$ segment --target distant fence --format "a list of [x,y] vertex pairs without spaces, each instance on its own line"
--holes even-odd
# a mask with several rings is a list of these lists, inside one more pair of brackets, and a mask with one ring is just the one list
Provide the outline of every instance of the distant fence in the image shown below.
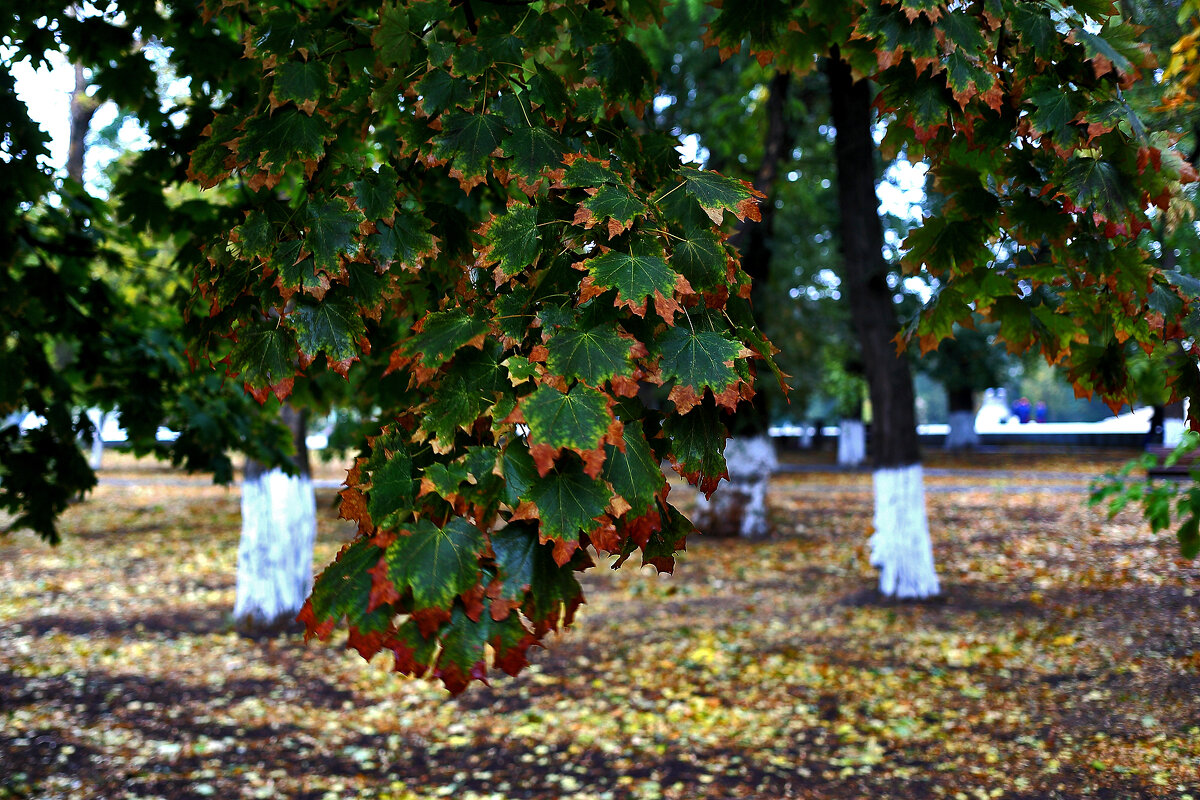
[[[977,430],[981,446],[990,447],[1019,446],[1121,448],[1143,448],[1146,442],[1147,429],[1138,430],[1138,426],[1117,426],[1106,421],[1095,423],[1008,423]],[[787,449],[835,448],[839,430],[838,426],[823,426],[818,436],[815,426],[793,425],[778,425],[769,429],[770,434],[780,446]],[[928,448],[944,447],[949,425],[941,424],[918,425],[918,435],[921,445]]]

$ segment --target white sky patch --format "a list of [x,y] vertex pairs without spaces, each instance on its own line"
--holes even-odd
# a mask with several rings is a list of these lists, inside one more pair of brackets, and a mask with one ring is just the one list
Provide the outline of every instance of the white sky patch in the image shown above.
[[925,184],[928,165],[922,162],[913,163],[903,159],[898,159],[889,166],[882,181],[877,185],[877,196],[880,202],[879,207],[880,214],[890,214],[907,222],[917,223],[922,217],[923,206],[925,199]]
[[689,134],[680,138],[681,144],[675,148],[681,155],[681,158],[684,163],[691,163],[702,164],[706,163],[709,157],[710,153],[708,149],[701,146],[700,137],[695,134]]

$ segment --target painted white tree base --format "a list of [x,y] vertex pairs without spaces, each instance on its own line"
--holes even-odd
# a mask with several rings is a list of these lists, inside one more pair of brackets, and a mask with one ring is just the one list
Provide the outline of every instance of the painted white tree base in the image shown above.
[[728,483],[721,483],[710,499],[698,494],[692,521],[702,533],[718,536],[750,538],[763,538],[770,532],[767,516],[766,495],[769,479],[778,466],[773,440],[765,434],[751,437],[734,437],[728,440],[724,451],[729,477]]
[[876,470],[873,475],[875,502],[874,523],[875,533],[870,539],[870,563],[880,569],[879,591],[886,596],[900,598],[926,598],[939,593],[939,583],[935,568],[927,519],[923,483],[923,471],[920,463],[909,466]]
[[316,511],[314,490],[309,476],[288,476],[281,469],[272,469],[242,483],[242,529],[239,547],[234,618],[237,628],[245,632],[268,631],[290,626],[311,590],[313,549],[316,532]]
[[841,466],[855,467],[863,464],[866,458],[866,444],[865,425],[861,420],[849,419],[842,419],[839,424],[839,433],[837,451],[837,463]]
[[969,411],[954,411],[949,414],[949,428],[944,446],[946,450],[965,450],[977,448],[981,442],[975,430],[975,414]]

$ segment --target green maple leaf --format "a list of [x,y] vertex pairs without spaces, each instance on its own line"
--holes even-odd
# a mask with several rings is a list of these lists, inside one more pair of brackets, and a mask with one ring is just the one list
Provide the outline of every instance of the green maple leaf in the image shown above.
[[422,99],[422,106],[427,114],[436,115],[447,109],[456,107],[470,99],[470,82],[464,78],[455,78],[439,68],[427,73],[417,84],[417,90]]
[[1036,4],[1012,3],[1009,18],[1014,29],[1021,39],[1025,50],[1032,53],[1052,53],[1056,47],[1058,38],[1054,20],[1052,19],[1048,8]]
[[954,52],[961,52],[965,55],[977,57],[981,54],[985,46],[985,41],[976,18],[961,9],[943,11],[936,23],[936,27],[944,33],[948,41],[954,44]]
[[286,318],[296,332],[299,346],[302,352],[310,356],[323,352],[331,363],[347,362],[358,358],[358,342],[367,332],[356,307],[349,300],[324,300],[319,303],[302,303]]
[[600,44],[593,48],[587,64],[589,70],[607,89],[606,94],[613,99],[625,98],[633,102],[643,98],[649,94],[653,84],[651,79],[653,69],[641,50],[634,44],[626,40],[620,40],[616,42]]
[[606,486],[600,481],[591,478],[580,471],[553,472],[544,477],[536,477],[528,493],[529,498],[537,507],[541,524],[541,533],[547,538],[564,541],[577,540],[580,533],[590,533],[599,526],[598,517],[603,516],[611,496]]
[[375,525],[385,528],[392,528],[404,523],[412,509],[416,491],[416,484],[414,480],[412,459],[406,447],[395,438],[379,437],[375,442],[366,477],[367,511]]
[[411,30],[407,11],[402,7],[398,7],[386,2],[380,12],[379,22],[372,37],[375,53],[381,62],[390,66],[398,66],[406,64],[414,41],[418,40]]
[[1038,132],[1050,136],[1057,141],[1065,141],[1071,132],[1070,126],[1076,115],[1074,104],[1075,94],[1069,91],[1065,91],[1054,82],[1046,80],[1034,80],[1034,92],[1028,95],[1027,100],[1035,106],[1035,110],[1031,113],[1031,121]]
[[326,139],[333,135],[329,123],[319,113],[311,116],[293,108],[283,108],[268,116],[256,116],[247,121],[243,137],[237,144],[238,155],[247,163],[268,173],[280,173],[289,163],[319,160],[323,154]]
[[329,83],[328,69],[324,63],[317,61],[289,61],[277,67],[273,83],[274,92],[277,102],[292,101],[299,107],[310,101],[315,102]]
[[536,67],[536,72],[529,80],[529,93],[531,101],[541,106],[549,116],[556,119],[562,116],[570,103],[570,99],[566,89],[566,85],[560,77],[539,63]]
[[457,350],[486,333],[488,328],[486,321],[476,319],[468,315],[465,310],[456,308],[445,311],[432,312],[425,317],[422,330],[408,341],[406,348],[407,352],[418,356],[425,367],[437,367],[449,360]]
[[622,180],[619,174],[597,161],[584,158],[579,158],[566,168],[563,181],[567,187],[596,187],[608,184],[620,184]]
[[621,338],[612,325],[600,325],[584,330],[568,328],[560,329],[547,345],[549,354],[547,365],[551,372],[570,378],[580,379],[594,386],[619,374],[629,373],[631,363],[629,342]]
[[398,176],[393,168],[387,164],[381,164],[377,171],[367,170],[359,180],[354,182],[355,202],[366,218],[374,220],[390,218],[395,211],[398,191]]
[[243,224],[235,228],[233,232],[237,237],[237,253],[240,257],[249,259],[256,258],[268,258],[274,250],[278,232],[266,213],[260,210],[251,211]]
[[946,80],[953,92],[960,94],[966,93],[973,83],[977,91],[986,91],[991,85],[992,81],[991,76],[986,70],[960,50],[955,50],[946,58]]
[[612,485],[614,491],[627,501],[633,509],[629,513],[633,516],[640,516],[653,508],[658,494],[665,483],[659,459],[655,457],[638,425],[626,425],[624,431],[625,452],[611,445],[606,446],[606,459],[602,477]]
[[568,448],[580,451],[594,450],[599,447],[612,421],[607,408],[606,396],[582,384],[577,384],[564,394],[551,387],[543,385],[521,401],[521,407],[533,441],[556,448]]
[[381,264],[389,265],[396,262],[406,268],[415,269],[420,266],[421,260],[433,252],[435,246],[430,230],[430,223],[427,218],[406,210],[400,210],[391,225],[381,221],[376,222],[378,233],[368,236],[366,244],[368,249]]
[[635,218],[648,213],[645,204],[623,185],[602,184],[595,193],[580,205],[589,210],[597,221],[610,218],[618,222],[623,229],[629,227]]
[[683,239],[673,240],[670,266],[684,276],[693,288],[699,290],[715,289],[726,282],[728,256],[717,235],[710,230],[700,230],[694,229],[687,231]]
[[256,48],[265,53],[288,57],[301,50],[315,49],[317,45],[313,31],[305,19],[293,12],[279,10],[270,12],[257,28],[254,43]]
[[265,389],[273,387],[293,377],[296,372],[296,359],[297,345],[293,332],[285,326],[279,325],[272,321],[263,321],[240,329],[229,357],[231,367],[247,385],[255,389]]
[[533,265],[536,261],[540,252],[540,239],[537,222],[537,209],[531,206],[519,205],[510,208],[505,212],[494,219],[484,237],[484,243],[490,259],[499,261],[500,270],[506,275],[514,275]]
[[503,141],[501,147],[507,157],[510,170],[530,181],[537,179],[545,170],[563,167],[562,158],[565,151],[565,147],[560,137],[552,131],[545,128],[519,127]]
[[706,494],[711,493],[727,472],[725,459],[723,455],[726,439],[726,430],[715,409],[708,402],[685,414],[668,416],[662,429],[671,442],[671,455],[673,464],[688,480],[698,484]]
[[453,443],[457,430],[468,428],[495,404],[498,392],[510,388],[504,370],[498,362],[499,346],[493,341],[482,350],[466,350],[456,356],[440,385],[436,399],[426,410],[421,420],[421,429],[433,434],[438,441],[447,444]]
[[759,216],[755,191],[742,181],[721,175],[715,172],[684,166],[675,171],[683,178],[685,192],[696,200],[714,222],[720,225],[723,209],[732,212],[740,219],[747,217],[758,220]]
[[1129,210],[1136,207],[1137,199],[1136,191],[1130,186],[1126,177],[1120,168],[1109,162],[1094,158],[1076,157],[1069,161],[1061,175],[1064,190],[1079,208],[1092,208],[1110,219],[1118,219]]
[[443,133],[433,140],[433,153],[435,157],[450,162],[451,166],[467,176],[475,176],[485,174],[491,162],[492,154],[499,146],[509,131],[499,117],[485,114],[473,114],[456,110],[443,119]]
[[661,366],[664,377],[677,379],[681,383],[702,392],[706,386],[718,394],[737,379],[738,375],[732,364],[742,350],[741,344],[730,340],[715,331],[692,331],[681,325],[668,329],[660,339],[659,348],[663,356]]
[[617,289],[618,302],[643,308],[647,297],[653,297],[656,292],[667,298],[672,298],[677,275],[661,256],[650,254],[638,254],[610,251],[583,262],[596,285],[606,289]]
[[381,549],[365,540],[357,540],[341,553],[336,561],[325,569],[314,582],[311,598],[314,620],[319,623],[327,619],[339,620],[344,616],[354,625],[364,616],[373,582],[368,570],[375,566],[383,553]]
[[486,546],[482,532],[464,518],[454,516],[442,529],[426,519],[420,519],[410,526],[407,535],[403,531],[387,548],[385,554],[387,577],[402,595],[406,588],[412,591],[414,610],[451,607],[455,598],[478,584],[480,573],[479,558]]
[[755,47],[768,46],[776,40],[778,33],[786,23],[790,8],[783,0],[761,0],[761,2],[743,3],[734,2],[723,5],[720,12],[710,25],[714,36],[725,42],[739,42],[748,38]]
[[537,532],[520,523],[514,523],[492,533],[490,537],[501,584],[499,599],[517,602],[523,600],[533,581],[539,559],[551,559],[552,545],[540,544]]
[[347,263],[347,287],[357,303],[364,310],[378,307],[382,299],[388,284],[388,280],[385,276],[378,274],[372,266],[359,263]]
[[520,440],[509,442],[501,456],[500,465],[504,481],[504,502],[511,506],[516,507],[522,499],[527,499],[529,490],[537,476],[537,470],[528,448]]
[[311,256],[303,256],[304,240],[291,240],[279,243],[271,257],[270,266],[276,272],[281,289],[322,292],[327,288],[328,280],[324,275],[316,272],[314,260]]
[[235,128],[239,123],[239,117],[232,114],[220,114],[214,118],[208,136],[201,141],[193,151],[190,158],[187,172],[189,179],[198,181],[202,188],[211,188],[231,173],[226,163],[232,152],[230,142],[240,134]]
[[334,197],[329,200],[309,203],[305,213],[307,228],[306,245],[312,253],[316,269],[336,273],[340,271],[340,256],[351,258],[357,254],[359,245],[356,235],[363,218],[360,213],[351,209],[344,199]]

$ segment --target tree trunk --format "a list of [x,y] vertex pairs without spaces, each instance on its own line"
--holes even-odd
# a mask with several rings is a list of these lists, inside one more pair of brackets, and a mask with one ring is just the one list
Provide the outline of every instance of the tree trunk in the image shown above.
[[[721,485],[709,500],[700,495],[692,519],[697,528],[709,535],[759,538],[769,534],[765,501],[769,479],[777,466],[774,444],[767,432],[771,415],[761,391],[752,407],[741,406],[732,436],[724,449],[730,481]],[[756,325],[762,328],[762,314],[770,276],[771,242],[775,221],[774,190],[782,163],[794,149],[795,133],[785,114],[791,82],[791,73],[781,72],[774,75],[769,83],[766,107],[767,124],[762,161],[753,181],[753,187],[767,195],[761,206],[761,221],[756,224],[742,224],[730,240],[740,253],[742,266],[753,282],[752,299]]]
[[313,549],[316,532],[316,510],[306,442],[306,421],[303,413],[285,404],[281,410],[282,419],[292,432],[296,453],[294,460],[298,473],[290,476],[279,468],[267,468],[257,461],[247,459],[242,491],[242,529],[239,547],[234,622],[240,632],[253,635],[272,634],[296,627],[295,618],[311,590]]
[[842,418],[839,423],[839,433],[837,451],[837,465],[847,467],[858,467],[866,461],[866,432],[864,422],[860,419]]
[[70,133],[67,166],[67,175],[82,184],[86,149],[86,139],[92,119],[98,107],[97,101],[86,94],[89,84],[85,76],[83,64],[75,63],[74,67],[75,83],[74,90],[71,96],[69,113]]
[[944,445],[945,449],[952,451],[972,450],[979,446],[979,438],[975,431],[974,392],[969,388],[955,388],[947,391],[949,418],[949,430]]
[[880,591],[888,596],[921,598],[939,593],[928,528],[915,418],[913,385],[908,362],[896,355],[893,337],[900,330],[891,288],[887,285],[887,265],[882,256],[883,239],[875,183],[875,149],[872,133],[871,89],[866,81],[854,81],[850,68],[835,49],[827,63],[835,139],[841,243],[845,262],[846,294],[864,359],[873,413],[872,453],[875,491],[875,532],[871,539],[871,563],[880,569]]

